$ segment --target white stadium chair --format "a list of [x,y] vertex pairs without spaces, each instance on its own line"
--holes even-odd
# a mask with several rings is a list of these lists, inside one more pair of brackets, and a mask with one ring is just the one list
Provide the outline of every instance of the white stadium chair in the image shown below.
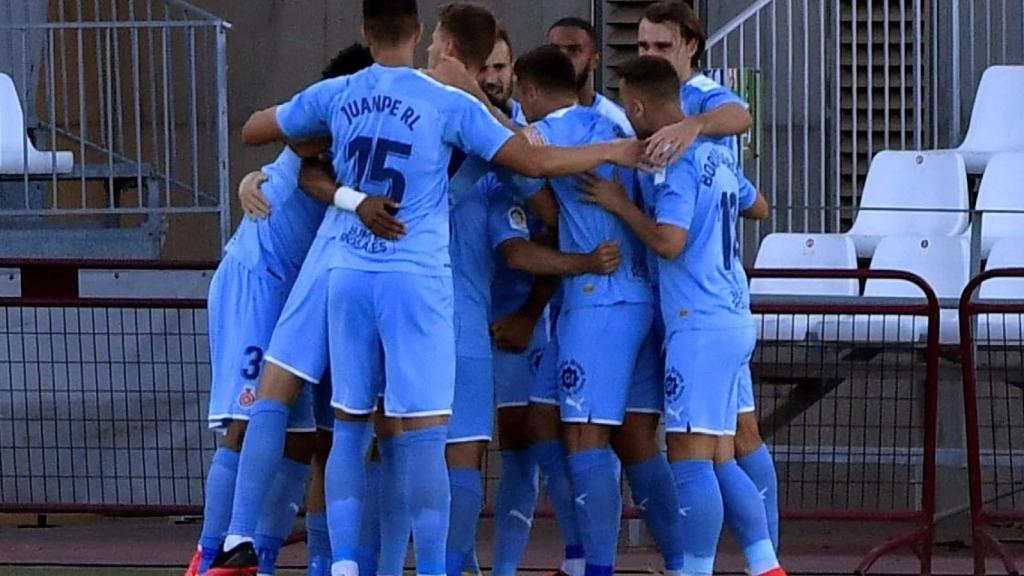
[[[975,340],[982,343],[1021,342],[1024,322],[1024,314],[979,314]],[[1024,268],[1024,253],[1020,248],[1024,240],[1024,236],[1014,238],[1007,238],[994,243],[985,270],[1011,268]],[[1019,300],[1024,299],[1024,279],[1010,278],[999,278],[982,282],[977,295],[982,299],[1006,299]],[[1019,229],[1019,234],[1024,234],[1024,229]]]
[[10,77],[0,72],[0,174],[63,174],[72,172],[74,160],[72,152],[45,152],[37,150],[26,136],[23,111],[18,94]]
[[[981,235],[982,233],[981,254],[982,259],[988,258],[993,245],[1004,237],[1024,236],[1024,152],[998,154],[991,159],[981,181],[979,194],[976,203],[976,212],[982,220]],[[985,213],[986,210],[1019,210],[1021,213]]]
[[[777,233],[768,235],[762,242],[755,261],[755,268],[820,269],[833,269],[856,270],[857,258],[853,242],[848,236],[833,234],[799,234]],[[776,295],[859,296],[859,282],[855,279],[776,279],[756,278],[751,281],[750,294]],[[806,315],[757,314],[755,318],[759,340],[771,341],[786,340],[802,340],[806,338],[810,317]]]
[[[871,263],[872,270],[903,270],[917,275],[930,285],[938,298],[958,299],[969,279],[970,254],[968,241],[961,236],[892,236],[881,239]],[[879,344],[893,342],[924,342],[927,338],[928,320],[921,316],[869,315],[845,315],[834,321],[826,318],[820,325],[812,325],[808,330],[827,341],[870,342]],[[864,297],[923,298],[923,293],[916,285],[904,280],[871,279],[866,282]],[[940,320],[940,343],[953,344],[959,341],[957,309],[942,309]]]
[[1024,114],[1020,114],[1020,106],[1024,99],[1024,66],[991,66],[984,72],[976,94],[968,131],[961,145],[956,149],[964,158],[967,170],[972,174],[981,174],[992,157],[1001,152],[1024,151]]
[[[893,235],[932,236],[960,235],[967,229],[969,202],[967,180],[963,160],[956,152],[883,151],[875,156],[869,168],[856,219],[848,233],[854,240],[859,258],[870,258],[882,237]],[[964,212],[934,212],[927,209],[960,210]],[[911,213],[908,209],[920,210]]]

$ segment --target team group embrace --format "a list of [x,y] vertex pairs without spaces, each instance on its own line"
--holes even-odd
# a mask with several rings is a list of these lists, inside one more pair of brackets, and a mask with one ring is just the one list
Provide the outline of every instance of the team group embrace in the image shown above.
[[[594,91],[593,74],[600,64],[600,38],[588,21],[568,17],[549,25],[546,45],[521,52],[486,6],[457,2],[441,7],[435,30],[424,30],[415,0],[362,0],[362,42],[339,52],[316,82],[284,103],[253,113],[240,135],[247,146],[280,146],[276,160],[242,179],[238,192],[247,215],[226,249],[208,294],[213,381],[208,422],[225,433],[208,472],[203,530],[188,575],[233,576],[269,575],[302,507],[305,512],[310,576],[401,576],[411,539],[416,575],[477,574],[477,524],[483,501],[482,466],[496,429],[500,453],[492,573],[513,576],[523,560],[541,484],[557,520],[566,553],[558,573],[570,576],[610,576],[615,570],[622,510],[622,475],[670,575],[711,575],[723,527],[741,547],[750,574],[780,576],[775,466],[758,432],[749,365],[756,337],[737,232],[739,218],[767,219],[770,207],[741,171],[737,137],[752,126],[743,100],[698,71],[705,42],[703,26],[687,3],[671,0],[650,5],[639,25],[638,57],[617,66],[618,104]],[[415,53],[427,34],[428,68],[414,68]]]

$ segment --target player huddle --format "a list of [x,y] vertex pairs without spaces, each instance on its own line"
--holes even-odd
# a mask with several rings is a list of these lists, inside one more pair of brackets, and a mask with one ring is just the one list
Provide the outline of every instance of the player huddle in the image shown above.
[[[751,574],[784,575],[776,557],[778,517],[774,464],[757,431],[749,367],[756,337],[736,232],[739,217],[766,218],[769,206],[741,173],[734,138],[751,124],[743,101],[695,70],[705,44],[702,26],[688,6],[675,0],[650,6],[638,30],[639,57],[617,67],[622,108],[595,92],[591,80],[600,58],[598,35],[586,21],[567,17],[550,26],[547,44],[513,59],[511,41],[486,7],[458,2],[442,7],[430,41],[427,70],[412,68],[423,32],[415,0],[363,0],[363,34],[367,46],[344,49],[324,71],[324,78],[281,105],[253,113],[242,132],[245,145],[287,143],[275,161],[243,179],[239,193],[248,215],[232,239],[211,285],[209,304],[213,380],[209,424],[226,432],[208,473],[203,531],[189,573],[217,576],[273,574],[278,553],[305,501],[310,576],[401,575],[411,534],[417,575],[476,573],[476,524],[482,504],[481,464],[497,420],[501,473],[495,511],[494,575],[515,575],[529,536],[541,476],[566,545],[560,574],[598,576],[613,574],[622,506],[619,479],[622,473],[664,560],[667,574],[711,574],[723,524],[741,545]],[[664,416],[668,452],[659,450],[658,425]]]

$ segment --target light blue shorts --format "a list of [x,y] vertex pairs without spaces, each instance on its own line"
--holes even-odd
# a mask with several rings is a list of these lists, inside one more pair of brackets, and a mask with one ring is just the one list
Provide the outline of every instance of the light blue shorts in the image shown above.
[[489,442],[493,436],[494,422],[494,379],[492,371],[492,360],[488,358],[457,357],[454,397],[452,412],[448,427],[448,444],[481,441]]
[[557,331],[557,324],[553,324],[547,344],[541,355],[540,360],[529,396],[529,402],[556,406],[560,406],[559,395],[558,362],[559,356],[559,345]]
[[492,347],[496,405],[497,408],[526,406],[531,398],[532,389],[543,359],[548,342],[548,328],[546,318],[541,318],[536,325],[531,342],[524,352],[517,354],[501,351],[496,347]]
[[[208,420],[210,428],[223,429],[233,420],[248,421],[250,410],[255,401],[267,347],[288,293],[288,283],[254,273],[229,252],[224,257],[217,269],[211,282],[208,300],[209,333],[212,375]],[[287,430],[294,432],[308,432],[314,429],[311,398],[308,390],[304,390],[291,412]]]
[[628,304],[563,310],[558,320],[558,376],[562,422],[588,423],[621,426],[634,381],[646,380],[648,386],[656,385],[650,373],[638,379],[637,368],[641,365],[649,372],[655,364],[652,358],[639,363],[642,349],[652,350],[650,345],[645,346],[652,324],[654,313],[652,305],[648,304]]
[[454,396],[456,362],[452,280],[450,276],[430,276],[399,272],[373,272],[334,267],[329,274],[327,307],[333,393],[331,405],[350,414],[365,415],[376,410],[379,394],[383,390],[385,414],[392,417],[418,417],[450,415]]
[[327,371],[328,364],[327,297],[327,280],[329,271],[324,253],[332,240],[318,236],[312,244],[275,327],[266,356],[266,360],[308,382],[317,383]]
[[668,335],[664,385],[666,432],[704,434],[718,436],[735,435],[741,381],[748,368],[756,341],[756,332],[753,326],[736,328],[675,330]]
[[748,363],[741,372],[739,381],[738,400],[738,413],[743,414],[748,413],[752,413],[756,411],[756,406],[751,373],[748,361]]
[[334,409],[331,405],[332,390],[330,374],[327,372],[318,384],[314,385],[313,398],[313,408],[315,417],[316,429],[326,431],[333,431],[335,418]]

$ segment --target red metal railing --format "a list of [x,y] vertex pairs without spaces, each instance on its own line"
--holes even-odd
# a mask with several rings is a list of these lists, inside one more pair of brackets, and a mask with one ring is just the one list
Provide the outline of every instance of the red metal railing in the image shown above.
[[[990,551],[998,555],[1008,574],[1019,574],[1015,558],[1008,548],[988,530],[994,522],[1024,521],[1024,497],[1016,498],[1019,484],[1013,474],[1013,469],[1024,465],[1024,455],[1015,458],[1015,450],[1024,449],[1024,409],[1012,407],[1010,372],[1016,370],[1019,377],[1020,365],[1008,363],[1004,357],[1008,354],[1024,354],[1024,343],[1017,341],[994,342],[986,338],[983,350],[975,332],[975,318],[981,314],[1012,315],[1019,318],[1024,312],[1024,292],[1019,301],[975,301],[975,292],[987,281],[1000,278],[1024,279],[1024,268],[988,270],[971,280],[962,294],[959,307],[960,321],[965,419],[967,438],[969,485],[975,573],[981,575],[986,573],[986,553]],[[992,432],[988,448],[992,462],[987,471],[983,466],[982,431],[985,427]],[[999,478],[1000,458],[1008,459],[1010,478]],[[979,374],[983,370],[988,377],[985,382],[988,394],[983,395],[979,389]],[[1007,405],[1006,411],[997,415],[996,400],[1004,400]],[[982,404],[989,409],[987,422],[983,424],[980,419]],[[993,355],[1003,355],[1003,362],[983,362]],[[999,508],[1008,497],[1012,508]],[[1007,434],[997,439],[996,434],[1000,429]],[[1014,427],[1017,435],[1016,447],[1014,441]],[[999,494],[1004,487],[1010,491]]]

